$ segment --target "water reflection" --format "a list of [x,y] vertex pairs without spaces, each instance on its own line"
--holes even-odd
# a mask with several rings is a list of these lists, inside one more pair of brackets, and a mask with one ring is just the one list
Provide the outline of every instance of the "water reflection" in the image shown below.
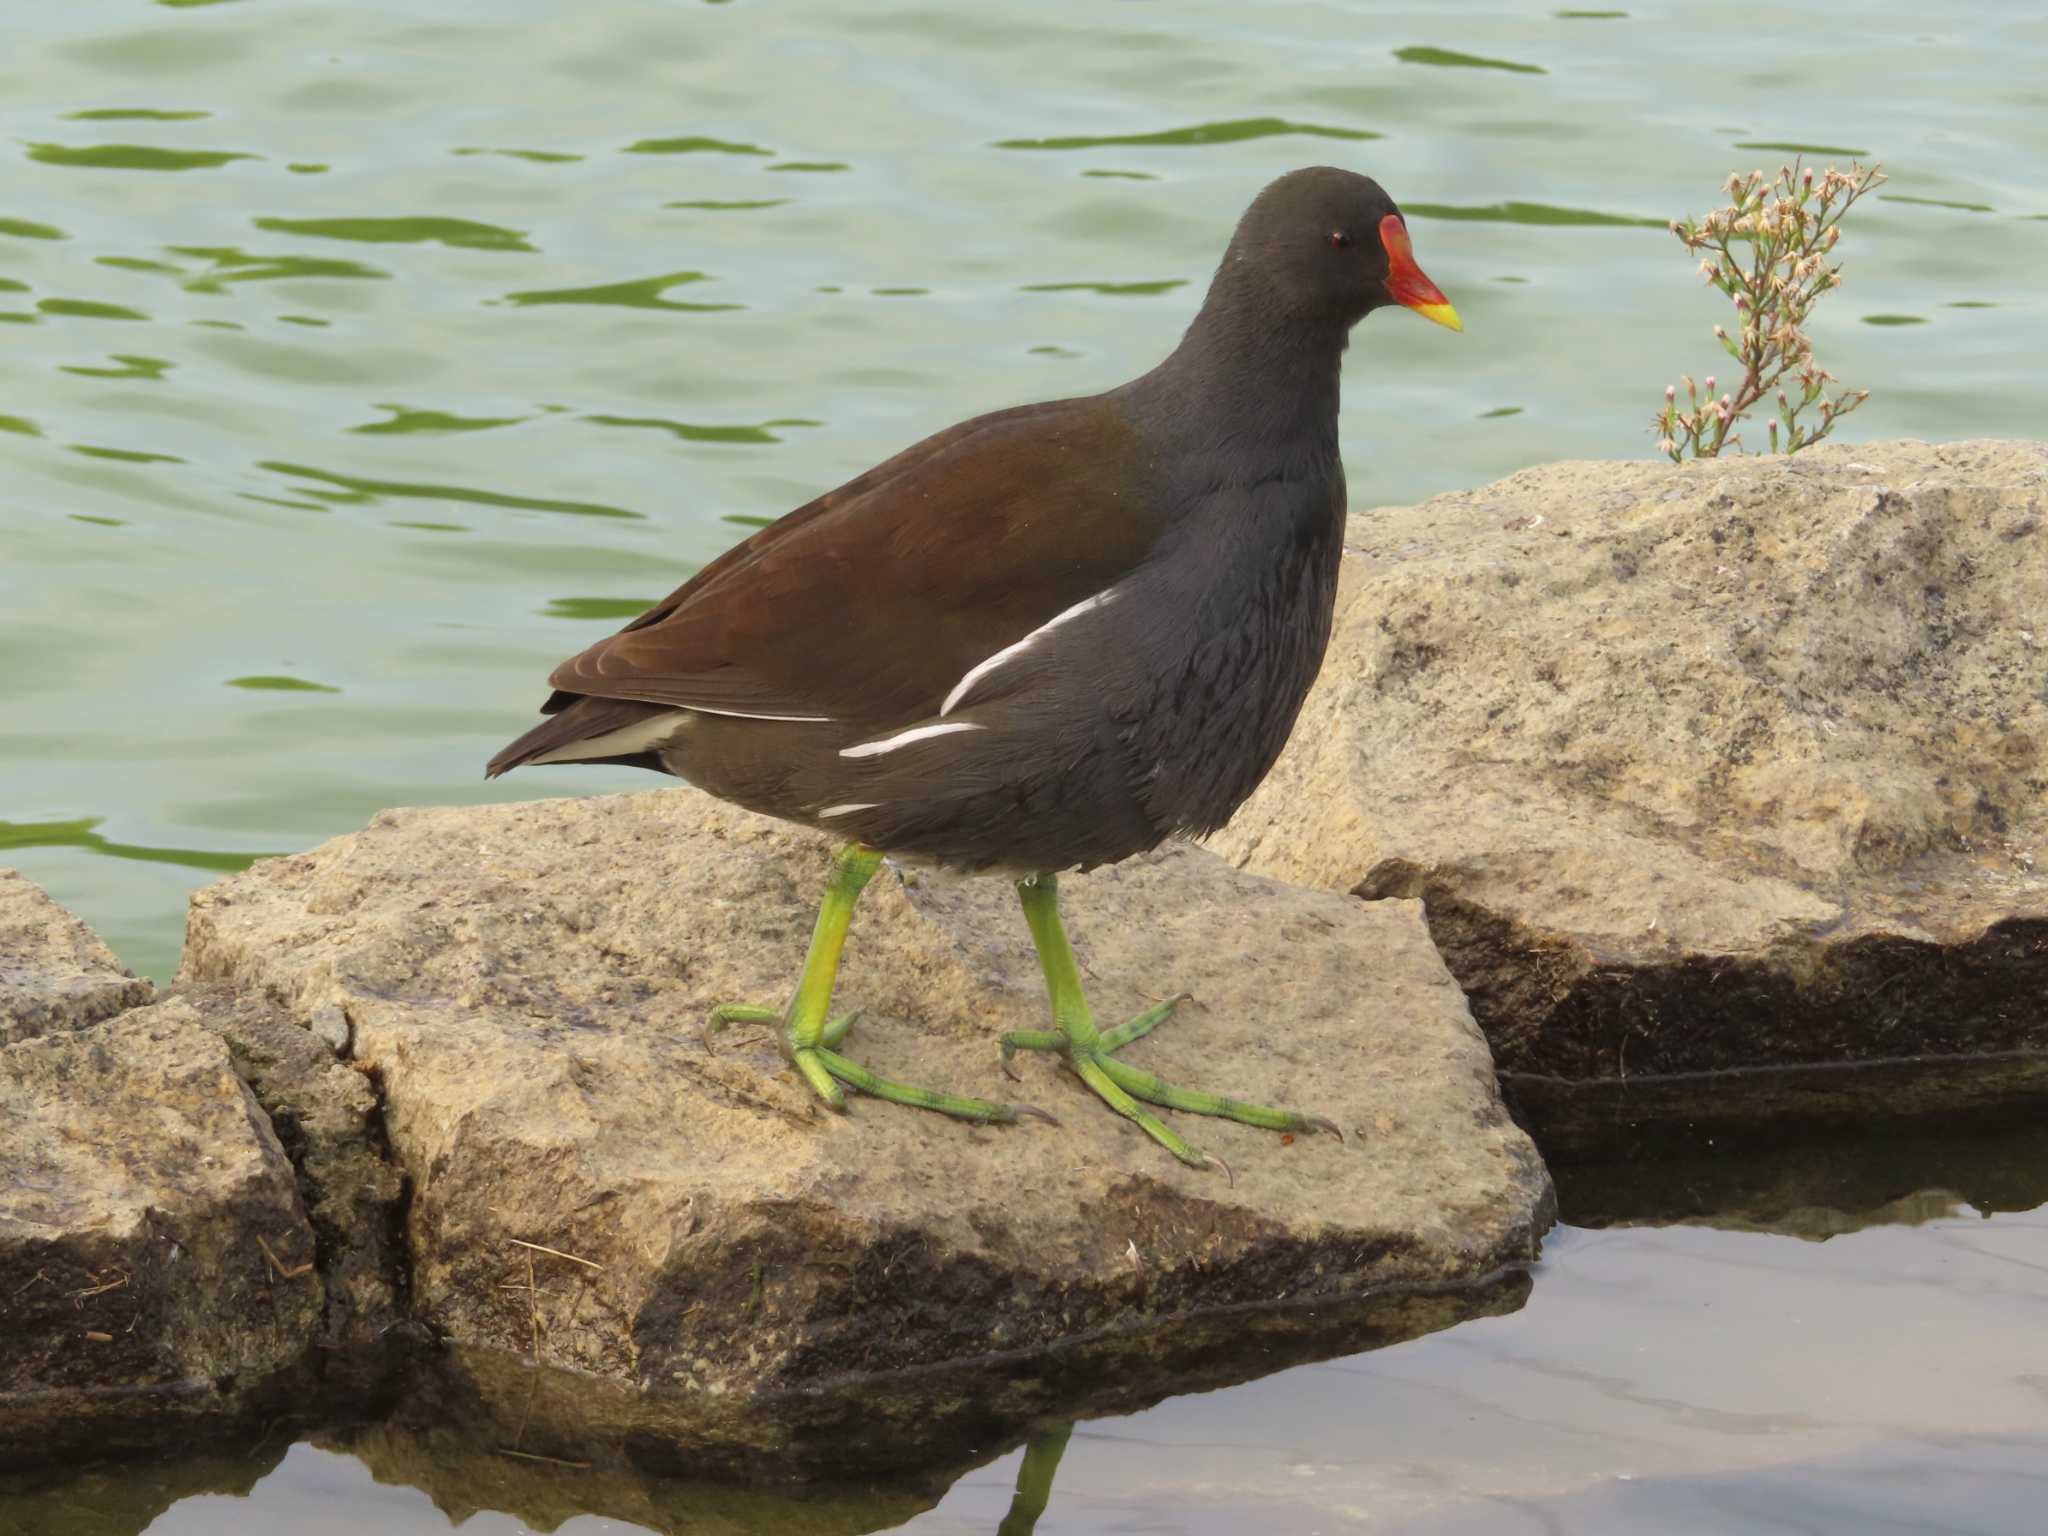
[[773,157],[776,151],[757,145],[702,136],[679,136],[670,138],[643,139],[626,147],[625,153],[665,155],[703,153],[766,157]]
[[[1234,1536],[1255,1529],[1372,1532],[1718,1533],[1786,1525],[1831,1536],[1862,1536],[1891,1508],[1891,1527],[2020,1535],[2038,1529],[2048,1377],[2036,1327],[2048,1252],[2048,1208],[1871,1228],[1825,1243],[1697,1226],[1559,1231],[1525,1307],[1361,1355],[1299,1366],[1218,1392],[1197,1391],[1118,1419],[1053,1417],[908,1470],[798,1488],[779,1480],[801,1471],[806,1450],[745,1481],[716,1478],[661,1444],[614,1432],[564,1442],[551,1426],[547,1383],[511,1371],[503,1409],[479,1419],[457,1382],[415,1381],[383,1419],[326,1430],[278,1459],[277,1443],[240,1447],[248,1455],[0,1483],[0,1529],[67,1536],[255,1536],[281,1529],[303,1536],[429,1536],[457,1523],[479,1536],[554,1529],[585,1515],[659,1533],[954,1536],[1170,1530],[1185,1536]],[[2034,1142],[2003,1146],[2012,1180],[2045,1178]],[[971,1389],[987,1397],[1006,1389],[998,1367]]]
[[578,305],[621,306],[642,309],[706,313],[742,309],[738,303],[702,303],[673,300],[664,296],[670,288],[714,280],[710,274],[699,271],[680,271],[641,279],[571,288],[520,291],[504,295],[504,301],[515,306]]
[[1272,137],[1303,136],[1359,142],[1383,138],[1378,132],[1266,116],[1196,124],[1180,128],[1119,135],[1078,135],[998,140],[993,147],[1017,150],[1076,150],[1093,148],[1155,146],[1189,147],[1236,143]]
[[784,441],[777,431],[793,428],[815,428],[825,425],[822,421],[810,418],[776,418],[757,424],[713,424],[691,423],[656,417],[635,417],[597,413],[581,418],[596,425],[659,430],[685,442],[755,445],[777,444]]
[[1403,214],[1413,218],[1476,222],[1493,222],[1548,227],[1590,227],[1619,226],[1664,229],[1668,221],[1649,217],[1625,215],[1518,200],[1510,200],[1486,205],[1458,205],[1429,202],[1403,202]]
[[211,269],[194,275],[184,286],[192,293],[222,293],[227,285],[255,281],[322,278],[356,280],[384,280],[392,274],[356,261],[329,257],[311,257],[293,254],[254,254],[232,246],[170,246],[172,253],[193,257],[209,263]]
[[1393,57],[1407,63],[1443,67],[1488,69],[1535,75],[1547,74],[1548,70],[1536,65],[1509,60],[1484,57],[1442,48],[1426,46],[1409,46],[1394,50]]
[[511,158],[539,164],[560,164],[573,163],[583,160],[584,156],[575,153],[508,148],[459,147],[449,151],[454,156],[493,156]]
[[1075,1428],[1072,1420],[1035,1433],[1027,1443],[1018,1470],[1012,1503],[998,1527],[997,1536],[1034,1536],[1038,1522],[1048,1507],[1055,1475]]
[[534,253],[525,232],[469,219],[427,216],[294,219],[279,217],[258,217],[251,222],[259,229],[308,237],[368,243],[432,243],[454,248]]
[[354,434],[375,435],[429,433],[454,433],[480,431],[520,424],[535,418],[528,416],[493,417],[468,417],[445,411],[415,408],[397,404],[377,403],[374,408],[388,413],[386,420],[361,424],[345,429]]
[[72,364],[59,366],[62,371],[85,377],[127,380],[161,381],[166,373],[176,365],[170,360],[134,354],[112,354],[110,361],[122,366],[110,368]]
[[1880,1226],[1916,1225],[1958,1216],[2027,1211],[2048,1203],[2048,1127],[2035,1109],[1994,1119],[1968,1114],[1923,1122],[1874,1122],[1864,1134],[1826,1136],[1801,1144],[1744,1145],[1738,1136],[1708,1133],[1687,1141],[1675,1132],[1609,1148],[1599,1160],[1552,1161],[1563,1221],[1579,1226],[1687,1224],[1821,1240]]
[[216,168],[235,161],[259,159],[263,157],[243,152],[179,150],[150,146],[117,144],[73,147],[49,143],[30,143],[27,157],[39,163],[74,168],[174,172]]
[[641,520],[646,514],[605,504],[524,496],[463,486],[418,483],[354,476],[304,465],[267,461],[257,467],[296,479],[323,482],[322,486],[292,488],[302,493],[332,500],[350,499],[361,503],[384,497],[449,501],[518,510],[552,512],[584,517]]
[[36,308],[42,314],[52,316],[137,322],[149,320],[149,316],[140,311],[124,306],[98,301],[63,298],[48,298],[37,301]]
[[0,852],[43,847],[70,847],[100,855],[146,863],[172,864],[218,873],[235,873],[247,868],[259,859],[277,855],[150,846],[109,840],[94,830],[105,821],[104,817],[93,816],[66,820],[23,823],[0,821]]
[[143,108],[104,108],[83,110],[65,114],[66,120],[81,121],[147,120],[155,121],[182,121],[202,119],[213,115],[202,110],[170,110]]
[[1022,285],[1020,291],[1048,293],[1082,291],[1111,296],[1146,296],[1167,293],[1188,285],[1188,279],[1165,279],[1148,281],[1077,281],[1037,283]]

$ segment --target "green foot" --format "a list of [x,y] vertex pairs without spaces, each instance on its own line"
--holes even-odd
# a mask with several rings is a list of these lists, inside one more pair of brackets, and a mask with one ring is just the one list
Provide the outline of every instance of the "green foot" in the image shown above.
[[831,1109],[845,1109],[845,1087],[878,1098],[982,1124],[1011,1123],[1025,1115],[1052,1120],[1043,1110],[923,1089],[875,1074],[837,1050],[861,1015],[858,1008],[828,1020],[826,1014],[855,901],[879,865],[881,854],[856,844],[841,851],[818,918],[795,997],[786,1010],[742,1004],[719,1005],[710,1014],[704,1031],[707,1047],[714,1030],[731,1023],[774,1025],[780,1029],[783,1054]]
[[771,1024],[783,1027],[782,1051],[819,1096],[834,1110],[845,1110],[845,1087],[891,1102],[934,1111],[981,1124],[1007,1124],[1027,1115],[1051,1121],[1053,1117],[1030,1105],[1012,1105],[920,1088],[876,1074],[836,1050],[860,1015],[858,1008],[823,1024],[815,1044],[800,1043],[796,1025],[786,1022],[784,1010],[732,1003],[714,1008],[705,1032],[707,1040],[718,1027],[730,1023]]
[[1046,1031],[1019,1031],[1002,1036],[1001,1053],[1006,1072],[1011,1055],[1020,1050],[1057,1052],[1101,1100],[1190,1167],[1220,1167],[1235,1181],[1223,1160],[1196,1150],[1147,1108],[1146,1104],[1227,1119],[1284,1133],[1325,1132],[1343,1139],[1340,1127],[1325,1118],[1178,1087],[1117,1059],[1115,1053],[1165,1022],[1188,995],[1172,997],[1111,1030],[1099,1032],[1090,1013],[1058,911],[1055,879],[1049,875],[1019,882],[1018,889],[1038,949],[1059,1028]]

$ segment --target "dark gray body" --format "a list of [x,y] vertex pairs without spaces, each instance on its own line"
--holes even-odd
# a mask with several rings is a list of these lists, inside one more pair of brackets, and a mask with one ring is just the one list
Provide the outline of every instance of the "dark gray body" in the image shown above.
[[[1154,847],[1174,833],[1204,833],[1224,824],[1275,763],[1320,666],[1330,633],[1347,493],[1336,437],[1341,336],[1313,351],[1282,335],[1254,352],[1274,367],[1229,370],[1230,387],[1194,398],[1164,368],[1104,397],[1167,469],[1145,507],[1128,509],[1159,524],[1158,540],[1145,561],[1115,584],[1110,602],[1056,628],[990,674],[950,716],[984,728],[932,737],[871,759],[846,759],[840,749],[877,733],[836,725],[702,719],[679,732],[661,766],[737,803],[815,824],[891,852],[962,868],[1043,871],[1108,864]],[[821,819],[814,812],[852,802],[874,807]],[[902,614],[903,630],[915,636],[917,614]],[[1198,327],[1183,348],[1208,343]]]
[[493,775],[529,762],[622,761],[674,773],[734,802],[899,854],[965,868],[1036,872],[1104,864],[1225,822],[1276,761],[1321,662],[1330,632],[1347,497],[1337,445],[1340,364],[1352,326],[1391,297],[1386,227],[1405,240],[1394,204],[1366,177],[1315,167],[1277,180],[1246,210],[1199,312],[1175,351],[1150,373],[1103,395],[998,411],[941,432],[769,526],[707,567],[635,622],[556,668],[544,720],[493,758]]

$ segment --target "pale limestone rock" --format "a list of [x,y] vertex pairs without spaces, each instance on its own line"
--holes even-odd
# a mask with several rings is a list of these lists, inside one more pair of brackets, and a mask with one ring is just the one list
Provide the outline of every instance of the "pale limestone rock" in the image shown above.
[[0,868],[0,1046],[47,1033],[80,1029],[151,1000],[152,984],[125,969],[98,935],[15,870]]
[[1419,506],[1354,513],[1334,640],[1282,762],[1212,846],[1249,871],[1368,897],[1422,897],[1432,932],[1515,1086],[1548,1078],[1614,1083],[1729,1068],[2048,1051],[2048,529],[2048,446],[1891,442],[1813,449],[1790,459],[1553,464]]
[[[868,1010],[846,1048],[875,1069],[932,1087],[1037,1102],[1065,1122],[982,1129],[867,1100],[843,1117],[822,1113],[762,1029],[734,1028],[707,1049],[698,1027],[719,1000],[780,1002],[795,981],[830,851],[812,836],[681,789],[576,801],[380,814],[367,830],[224,880],[194,896],[183,977],[266,994],[297,1019],[345,1009],[355,1065],[380,1082],[391,1153],[413,1186],[407,1229],[417,1314],[469,1359],[483,1395],[532,1396],[524,1356],[578,1373],[593,1391],[561,1408],[613,1433],[770,1456],[801,1444],[809,1467],[868,1454],[925,1455],[945,1437],[983,1436],[1049,1406],[1045,1370],[1071,1384],[1104,1377],[1120,1403],[1171,1389],[1147,1360],[1188,1370],[1198,1346],[1242,1375],[1290,1355],[1289,1339],[1341,1326],[1350,1344],[1440,1324],[1498,1298],[1497,1272],[1531,1256],[1550,1209],[1548,1177],[1496,1094],[1487,1048],[1429,940],[1416,902],[1362,903],[1239,874],[1214,856],[1183,846],[1065,883],[1072,925],[1099,1015],[1113,1021],[1181,988],[1199,999],[1129,1054],[1170,1079],[1313,1109],[1345,1126],[1349,1145],[1178,1116],[1189,1137],[1234,1165],[1236,1180],[1179,1166],[1047,1059],[1020,1059],[1021,1085],[998,1072],[996,1035],[1046,1022],[1038,965],[1004,882],[876,879],[858,913],[838,1001]],[[1378,1313],[1270,1308],[1380,1292]]]
[[193,1422],[266,1416],[282,1407],[285,1379],[303,1363],[324,1300],[313,1240],[288,1159],[218,1036],[181,1000],[140,1008],[99,1024],[0,1047],[0,1461],[0,1465],[46,1465],[66,1451],[98,1453],[162,1438]]

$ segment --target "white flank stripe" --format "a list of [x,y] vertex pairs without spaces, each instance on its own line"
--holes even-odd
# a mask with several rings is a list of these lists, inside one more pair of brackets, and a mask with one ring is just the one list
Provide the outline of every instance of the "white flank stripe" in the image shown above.
[[817,813],[820,819],[826,819],[875,808],[882,803],[847,803],[824,808]]
[[686,707],[691,712],[714,715],[721,717],[786,722],[809,723],[827,722],[833,718],[828,716],[792,715],[757,713],[734,710],[725,710],[700,705]]
[[1118,593],[1112,588],[1074,604],[1023,637],[998,651],[969,669],[954,686],[943,702],[939,714],[941,718],[950,713],[979,680],[1021,654],[1044,636],[1065,623],[1110,602]]
[[675,733],[691,717],[688,711],[676,710],[649,718],[610,732],[555,748],[532,759],[533,764],[569,762],[646,752]]
[[981,725],[967,720],[918,726],[885,738],[842,749],[839,755],[850,758],[874,756],[889,752],[922,740],[957,732],[986,729]]

